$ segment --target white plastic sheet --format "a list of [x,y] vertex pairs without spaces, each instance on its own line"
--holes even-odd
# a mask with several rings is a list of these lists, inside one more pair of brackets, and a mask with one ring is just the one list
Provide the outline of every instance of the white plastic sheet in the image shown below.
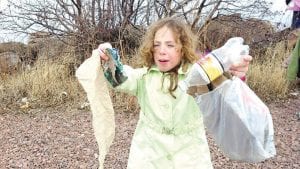
[[246,162],[259,162],[271,157],[276,154],[273,137],[274,133],[272,119],[269,109],[251,89],[242,81],[234,76],[232,80],[227,80],[214,90],[210,92],[196,97],[196,100],[200,108],[204,115],[204,122],[208,131],[212,136],[222,152],[231,159]]
[[92,56],[83,62],[77,70],[76,72],[76,76],[87,94],[88,99],[91,107],[93,119],[92,121],[94,132],[95,137],[98,144],[99,150],[99,158],[98,156],[99,164],[99,169],[103,169],[103,165],[105,157],[114,138],[115,132],[115,125],[114,112],[108,88],[103,73],[101,66],[99,52],[98,50],[94,50]]

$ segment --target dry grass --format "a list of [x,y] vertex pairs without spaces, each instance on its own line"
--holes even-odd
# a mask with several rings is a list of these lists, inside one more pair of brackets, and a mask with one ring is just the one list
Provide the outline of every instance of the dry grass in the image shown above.
[[254,60],[251,64],[250,69],[248,73],[248,83],[251,88],[256,92],[256,94],[266,101],[273,101],[279,99],[283,99],[287,97],[289,86],[288,82],[286,78],[286,69],[282,68],[282,63],[288,51],[285,50],[285,46],[284,42],[275,45],[275,47],[269,47],[266,52],[264,56],[260,56],[258,60]]
[[38,60],[32,68],[19,73],[7,76],[3,76],[0,83],[1,88],[0,89],[1,94],[0,99],[4,99],[11,98],[10,101],[17,101],[22,98],[27,97],[33,104],[36,103],[40,105],[49,106],[62,103],[75,101],[82,97],[82,90],[79,84],[75,78],[72,74],[72,66],[75,60],[71,58],[75,58],[72,53],[69,53],[56,60]]
[[[0,77],[0,100],[4,101],[17,102],[21,100],[22,98],[27,97],[30,103],[40,106],[50,106],[69,103],[78,106],[86,99],[85,93],[75,77],[72,67],[75,62],[75,57],[73,52],[69,52],[54,60],[38,60],[33,68],[13,75]],[[286,79],[286,70],[281,65],[283,60],[286,55],[285,46],[282,42],[273,47],[270,47],[265,55],[257,58],[265,58],[263,59],[254,59],[250,67],[248,74],[248,84],[264,101],[268,101],[276,99],[283,99],[287,97],[288,89],[288,83]],[[115,109],[131,112],[137,112],[139,108],[136,98],[123,93],[111,91],[111,94]],[[134,67],[138,66],[138,59],[134,57],[129,59],[130,57],[126,56],[122,58],[124,64],[128,64]]]

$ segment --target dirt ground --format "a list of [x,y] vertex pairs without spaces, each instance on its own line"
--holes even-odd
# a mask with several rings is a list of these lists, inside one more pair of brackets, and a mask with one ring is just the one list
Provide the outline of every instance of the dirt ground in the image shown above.
[[[69,169],[75,169],[79,168],[88,169],[95,169],[99,166],[97,160],[98,154],[97,145],[93,133],[91,121],[91,113],[87,110],[70,109],[65,106],[43,109],[35,109],[29,110],[25,113],[21,113],[8,108],[2,105],[0,109],[0,168],[18,168],[27,169],[39,168],[60,169],[64,168]],[[275,133],[275,142],[277,153],[275,157],[260,163],[253,164],[231,161],[220,152],[208,134],[212,159],[215,169],[249,169],[255,168],[258,169],[295,169],[300,168],[300,131],[299,127],[300,121],[299,117],[296,113],[300,113],[300,95],[299,93],[288,100],[287,101],[268,104],[273,118]],[[105,163],[105,168],[110,169],[125,169],[129,152],[129,148],[134,129],[139,115],[126,112],[120,112],[116,114],[116,135],[115,140],[107,156]]]

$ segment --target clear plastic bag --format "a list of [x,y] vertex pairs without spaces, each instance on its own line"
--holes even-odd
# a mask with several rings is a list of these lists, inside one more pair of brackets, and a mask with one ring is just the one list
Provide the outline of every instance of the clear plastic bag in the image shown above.
[[274,156],[276,153],[273,137],[274,133],[272,119],[269,109],[251,89],[242,81],[239,78],[233,77],[233,80],[229,79],[224,82],[218,87],[212,91],[205,94],[196,96],[196,100],[200,108],[203,113],[205,126],[206,126],[208,131],[211,135],[222,152],[228,157],[233,160],[248,162],[259,162]]

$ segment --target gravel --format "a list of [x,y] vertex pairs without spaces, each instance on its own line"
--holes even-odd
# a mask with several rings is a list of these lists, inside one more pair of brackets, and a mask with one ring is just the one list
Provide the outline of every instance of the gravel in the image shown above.
[[[50,169],[61,168],[71,169],[73,168],[94,169],[98,168],[98,151],[96,142],[93,134],[91,113],[87,110],[81,110],[63,107],[55,107],[40,109],[29,109],[25,112],[13,111],[1,105],[0,110],[0,132],[0,168],[14,168],[31,169],[35,168]],[[268,104],[273,118],[275,134],[275,142],[277,153],[275,157],[262,162],[253,164],[247,163],[240,163],[235,161],[231,161],[220,152],[209,135],[208,136],[213,164],[215,169],[248,169],[256,168],[271,169],[295,169],[300,168],[300,131],[299,126],[300,120],[298,115],[300,112],[300,96],[297,95],[287,101],[276,103]],[[116,137],[106,158],[105,164],[105,168],[110,169],[125,169],[129,152],[130,143],[138,117],[138,113],[123,112],[116,113]]]

